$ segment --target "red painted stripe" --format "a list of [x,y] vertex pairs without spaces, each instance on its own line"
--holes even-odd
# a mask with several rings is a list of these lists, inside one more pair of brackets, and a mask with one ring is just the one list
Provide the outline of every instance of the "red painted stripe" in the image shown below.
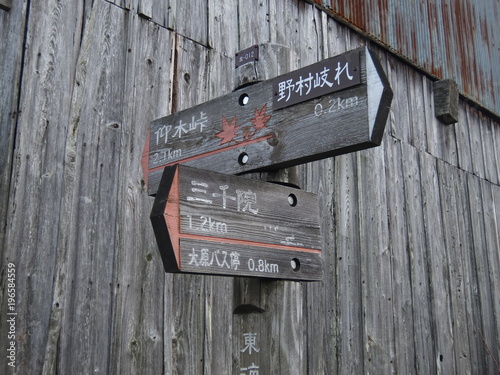
[[251,246],[284,250],[296,251],[314,253],[320,254],[322,250],[308,248],[287,246],[274,244],[269,244],[265,243],[242,240],[233,239],[221,238],[199,235],[181,233],[179,235],[179,239],[189,239],[205,241],[210,242],[220,242],[229,244]]
[[230,146],[197,155],[174,161],[174,162],[166,164],[150,169],[148,169],[148,173],[150,173],[164,168],[171,165],[187,162],[216,154],[230,150],[242,147],[247,145],[264,141],[274,137],[274,134],[269,134],[264,136],[251,140]]

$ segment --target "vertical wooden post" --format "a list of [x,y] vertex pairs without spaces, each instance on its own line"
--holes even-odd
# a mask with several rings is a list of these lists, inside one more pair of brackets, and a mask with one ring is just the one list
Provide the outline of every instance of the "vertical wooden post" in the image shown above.
[[[283,281],[271,281],[248,278],[236,278],[234,285],[233,338],[234,347],[233,361],[235,374],[272,373],[303,374],[305,370],[304,357],[301,351],[304,336],[302,323],[303,291],[301,282]],[[237,67],[235,73],[236,90],[241,87],[278,76],[291,70],[290,49],[282,45],[272,44],[259,44],[258,49],[258,60]],[[298,186],[298,166],[273,172],[247,174],[246,177]]]

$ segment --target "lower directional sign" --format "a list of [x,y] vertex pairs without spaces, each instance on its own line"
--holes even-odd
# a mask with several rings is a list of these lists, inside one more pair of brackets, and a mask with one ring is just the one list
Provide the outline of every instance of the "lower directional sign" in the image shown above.
[[143,158],[143,166],[150,196],[156,194],[164,166],[180,163],[198,168],[231,174],[238,174],[250,171],[283,168],[331,156],[377,146],[381,142],[393,94],[382,68],[375,55],[366,48],[359,48],[272,79],[249,86],[221,97],[152,122]]
[[164,267],[166,272],[176,272],[236,276],[244,276],[296,280],[322,280],[323,266],[320,241],[319,203],[316,195],[285,186],[202,170],[182,165],[173,165],[165,168],[151,214],[151,219]]

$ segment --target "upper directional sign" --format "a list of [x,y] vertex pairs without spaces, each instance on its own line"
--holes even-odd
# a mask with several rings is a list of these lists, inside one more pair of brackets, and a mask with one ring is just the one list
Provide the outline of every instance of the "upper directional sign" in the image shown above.
[[165,168],[151,215],[151,219],[163,262],[165,271],[234,276],[246,276],[298,280],[321,280],[323,273],[320,234],[319,203],[316,195],[293,188],[240,177],[201,170],[183,165],[176,165]]
[[167,165],[181,163],[203,169],[232,174],[268,169],[281,168],[379,145],[382,138],[392,99],[392,92],[379,62],[367,48],[360,48],[270,80],[248,86],[235,92],[152,122],[143,158],[143,166],[148,182],[148,192],[152,195],[156,194],[163,169]]

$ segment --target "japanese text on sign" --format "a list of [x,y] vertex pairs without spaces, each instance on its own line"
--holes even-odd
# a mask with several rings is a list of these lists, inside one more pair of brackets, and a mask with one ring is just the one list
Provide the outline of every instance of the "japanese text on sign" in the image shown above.
[[237,270],[240,265],[239,259],[240,255],[237,251],[231,251],[229,254],[227,251],[215,250],[211,250],[207,248],[203,248],[198,252],[193,246],[192,252],[188,254],[190,258],[188,265],[193,265],[197,267],[201,267],[216,266],[229,269]]
[[167,124],[160,127],[154,132],[154,136],[156,141],[156,145],[162,144],[167,144],[169,140],[169,137],[174,138],[181,138],[185,134],[195,131],[203,132],[204,129],[208,120],[206,113],[201,111],[198,117],[192,116],[190,122],[185,122],[181,118],[176,125]]
[[190,245],[191,250],[181,257],[185,268],[190,270],[202,268],[229,272],[238,271],[238,275],[243,271],[247,276],[255,273],[262,274],[280,274],[280,265],[275,260],[269,260],[262,257],[256,256],[250,251],[237,251],[230,249],[226,246],[206,243],[202,245]]
[[184,135],[188,135],[196,132],[203,133],[208,124],[208,118],[206,113],[201,110],[197,116],[191,116],[190,120],[181,118],[176,123],[164,124],[157,128],[151,135],[151,147],[161,146],[161,148],[150,156],[150,166],[159,165],[171,162],[175,160],[179,160],[182,156],[182,149],[176,148],[168,147],[169,144],[175,143],[175,141],[181,139]]
[[226,209],[229,201],[235,201],[237,210],[239,212],[249,212],[254,214],[258,214],[258,208],[256,208],[257,198],[256,193],[253,193],[250,189],[246,190],[237,189],[235,192],[237,196],[228,195],[227,191],[230,187],[226,185],[219,186],[220,193],[212,193],[211,195],[207,192],[208,184],[202,181],[191,180],[191,193],[196,193],[187,197],[187,201],[197,202],[212,205],[215,197],[218,200],[224,209]]
[[360,64],[359,53],[341,55],[290,73],[280,77],[275,80],[273,86],[274,94],[273,108],[274,110],[282,108],[337,91],[356,85],[360,83]]
[[[243,334],[245,347],[239,351],[242,353],[246,353],[250,356],[254,355],[261,350],[257,347],[257,333],[249,332]],[[259,375],[259,366],[253,362],[249,365],[246,365],[246,367],[240,367],[240,375]]]

